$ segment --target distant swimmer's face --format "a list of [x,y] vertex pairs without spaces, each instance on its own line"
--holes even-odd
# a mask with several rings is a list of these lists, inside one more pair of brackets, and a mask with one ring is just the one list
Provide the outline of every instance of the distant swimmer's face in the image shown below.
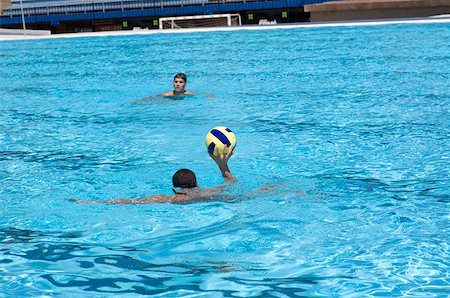
[[174,91],[179,92],[183,92],[185,90],[186,82],[181,78],[175,78],[173,82]]

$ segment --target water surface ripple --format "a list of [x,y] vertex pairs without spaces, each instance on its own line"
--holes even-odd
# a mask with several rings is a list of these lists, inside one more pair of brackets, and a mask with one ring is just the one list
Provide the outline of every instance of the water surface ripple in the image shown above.
[[[449,163],[450,149],[450,26],[438,23],[356,27],[305,28],[261,31],[212,32],[18,41],[0,41],[2,64],[0,71],[0,297],[76,296],[239,297],[446,297],[450,295],[450,214]],[[178,168],[194,169],[202,187],[214,187],[223,181],[204,148],[204,138],[209,128],[224,124],[235,131],[239,145],[229,164],[238,181],[217,201],[182,205],[160,204],[136,205],[78,204],[66,198],[104,199],[129,198],[160,193],[171,194],[171,176]],[[177,100],[161,98],[139,104],[135,100],[170,89],[174,73],[187,72],[190,90],[214,94],[213,98],[199,95]],[[253,191],[268,184],[272,186],[260,192]]]

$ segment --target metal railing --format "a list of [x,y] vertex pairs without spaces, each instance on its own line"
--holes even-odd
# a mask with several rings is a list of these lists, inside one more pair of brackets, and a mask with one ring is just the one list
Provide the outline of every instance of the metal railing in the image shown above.
[[[262,0],[124,0],[115,0],[85,1],[81,0],[69,1],[36,1],[30,0],[28,1],[23,1],[23,8],[25,16],[38,15],[63,14],[77,13],[100,12],[135,9],[143,9],[185,6],[190,5],[198,5],[215,4],[239,2],[256,2]],[[3,17],[13,17],[21,15],[21,10],[19,2],[13,2],[12,8],[3,10]]]

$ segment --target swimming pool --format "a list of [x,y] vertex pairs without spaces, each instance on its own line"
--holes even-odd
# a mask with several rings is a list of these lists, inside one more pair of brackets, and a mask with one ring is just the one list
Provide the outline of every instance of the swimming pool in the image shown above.
[[[360,27],[341,27],[255,31],[209,32],[196,33],[0,42],[2,66],[0,70],[0,195],[0,287],[3,296],[135,296],[139,295],[209,297],[277,297],[446,296],[450,293],[449,194],[450,25],[437,23]],[[163,204],[131,205],[77,204],[65,199],[71,197],[95,199],[129,198],[160,193],[171,194],[171,174],[183,166],[196,171],[201,187],[214,187],[223,180],[206,151],[203,140],[209,128],[223,124],[234,130],[239,143],[229,165],[238,182],[226,192],[236,199],[183,205]],[[172,76],[181,70],[188,75],[188,90],[215,94],[213,99],[195,95],[181,100],[161,99],[136,104],[134,100],[171,89]],[[266,184],[278,185],[274,190],[257,194],[248,192]]]

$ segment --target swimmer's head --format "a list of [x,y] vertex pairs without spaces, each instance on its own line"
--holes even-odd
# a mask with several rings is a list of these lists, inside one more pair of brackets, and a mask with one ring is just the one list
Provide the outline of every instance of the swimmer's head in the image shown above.
[[174,76],[174,81],[178,78],[182,79],[186,84],[187,82],[187,78],[185,74],[183,73],[179,73]]
[[175,75],[173,82],[174,91],[174,95],[180,95],[184,94],[185,90],[185,88],[187,84],[186,79],[187,81],[186,75],[182,73],[179,73]]
[[172,176],[173,187],[188,188],[193,188],[198,187],[198,185],[195,174],[193,171],[186,169],[180,169]]

